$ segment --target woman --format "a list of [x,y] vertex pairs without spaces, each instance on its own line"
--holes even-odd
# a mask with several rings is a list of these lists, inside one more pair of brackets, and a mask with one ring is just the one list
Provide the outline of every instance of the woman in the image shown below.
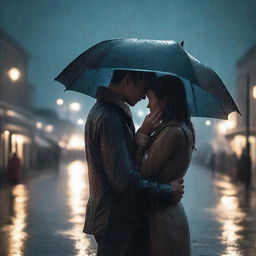
[[[185,90],[183,84],[179,78],[172,76],[163,76],[157,78],[155,83],[151,84],[147,92],[147,96],[149,100],[148,108],[150,109],[150,113],[145,119],[141,127],[136,134],[137,152],[137,159],[140,166],[142,174],[145,178],[158,181],[164,183],[168,183],[184,176],[191,160],[192,153],[195,143],[195,138],[193,126],[191,122],[186,97]],[[149,256],[185,256],[190,255],[190,243],[188,222],[181,202],[164,208],[156,203],[150,206],[149,215]]]

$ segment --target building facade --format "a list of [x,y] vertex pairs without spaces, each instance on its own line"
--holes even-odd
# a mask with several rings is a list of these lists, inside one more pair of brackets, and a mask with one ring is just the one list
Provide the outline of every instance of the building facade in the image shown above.
[[0,30],[0,112],[0,162],[0,177],[5,177],[6,175],[8,160],[13,153],[17,153],[18,157],[20,158],[23,170],[25,170],[32,165],[34,160],[33,155],[34,135],[36,130],[34,118],[32,111],[31,97],[32,89],[27,80],[27,73],[29,61],[29,57],[25,50],[20,47],[15,41],[7,35],[4,31]]
[[[228,143],[227,147],[229,148],[228,153],[234,154],[238,160],[236,163],[240,162],[239,161],[246,152],[246,145],[247,131],[249,131],[250,154],[251,166],[251,175],[252,185],[256,188],[256,45],[245,54],[245,55],[241,57],[237,63],[236,96],[236,102],[239,108],[241,115],[234,113],[230,115],[229,121],[219,124],[220,128],[219,130],[223,130],[222,134],[224,134],[226,139]],[[233,176],[238,176],[239,168],[238,164],[235,166]],[[245,168],[241,170],[244,175],[247,171]]]

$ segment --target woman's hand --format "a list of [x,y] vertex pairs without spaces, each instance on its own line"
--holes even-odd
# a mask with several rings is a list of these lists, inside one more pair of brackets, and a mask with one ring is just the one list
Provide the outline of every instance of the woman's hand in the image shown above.
[[151,113],[146,116],[143,122],[141,127],[139,128],[138,132],[139,132],[146,135],[151,135],[152,132],[160,125],[161,121],[162,110],[160,107],[158,110],[151,114]]

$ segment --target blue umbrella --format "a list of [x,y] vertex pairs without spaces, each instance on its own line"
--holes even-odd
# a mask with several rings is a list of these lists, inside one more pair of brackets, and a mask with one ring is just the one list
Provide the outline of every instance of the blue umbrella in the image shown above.
[[133,39],[113,39],[99,43],[87,50],[79,56],[64,69],[55,79],[64,85],[67,90],[71,90],[83,93],[90,96],[95,97],[98,86],[108,86],[112,76],[113,70],[117,69],[155,72],[159,75],[175,75],[182,79],[185,87],[190,110],[192,116],[208,117],[224,119],[227,119],[229,114],[234,111],[239,111],[234,101],[220,78],[213,70],[202,63],[186,51],[181,45],[174,41],[151,40]]

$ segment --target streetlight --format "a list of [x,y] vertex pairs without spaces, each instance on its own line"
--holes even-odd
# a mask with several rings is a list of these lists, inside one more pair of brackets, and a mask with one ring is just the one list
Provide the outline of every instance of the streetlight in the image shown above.
[[79,111],[81,109],[81,105],[79,103],[75,102],[71,103],[69,106],[70,110],[75,111]]
[[40,129],[44,126],[43,125],[41,122],[37,122],[36,125],[37,128]]
[[205,123],[206,126],[210,126],[211,125],[211,121],[210,120],[206,120]]
[[54,130],[54,126],[52,125],[48,125],[45,127],[45,131],[50,133],[51,132]]
[[83,119],[78,119],[77,122],[78,125],[83,125],[84,123]]
[[56,100],[56,104],[60,106],[64,104],[64,100],[60,98]]
[[9,78],[14,82],[18,80],[20,78],[21,74],[20,70],[18,68],[14,67],[12,68],[8,71]]

